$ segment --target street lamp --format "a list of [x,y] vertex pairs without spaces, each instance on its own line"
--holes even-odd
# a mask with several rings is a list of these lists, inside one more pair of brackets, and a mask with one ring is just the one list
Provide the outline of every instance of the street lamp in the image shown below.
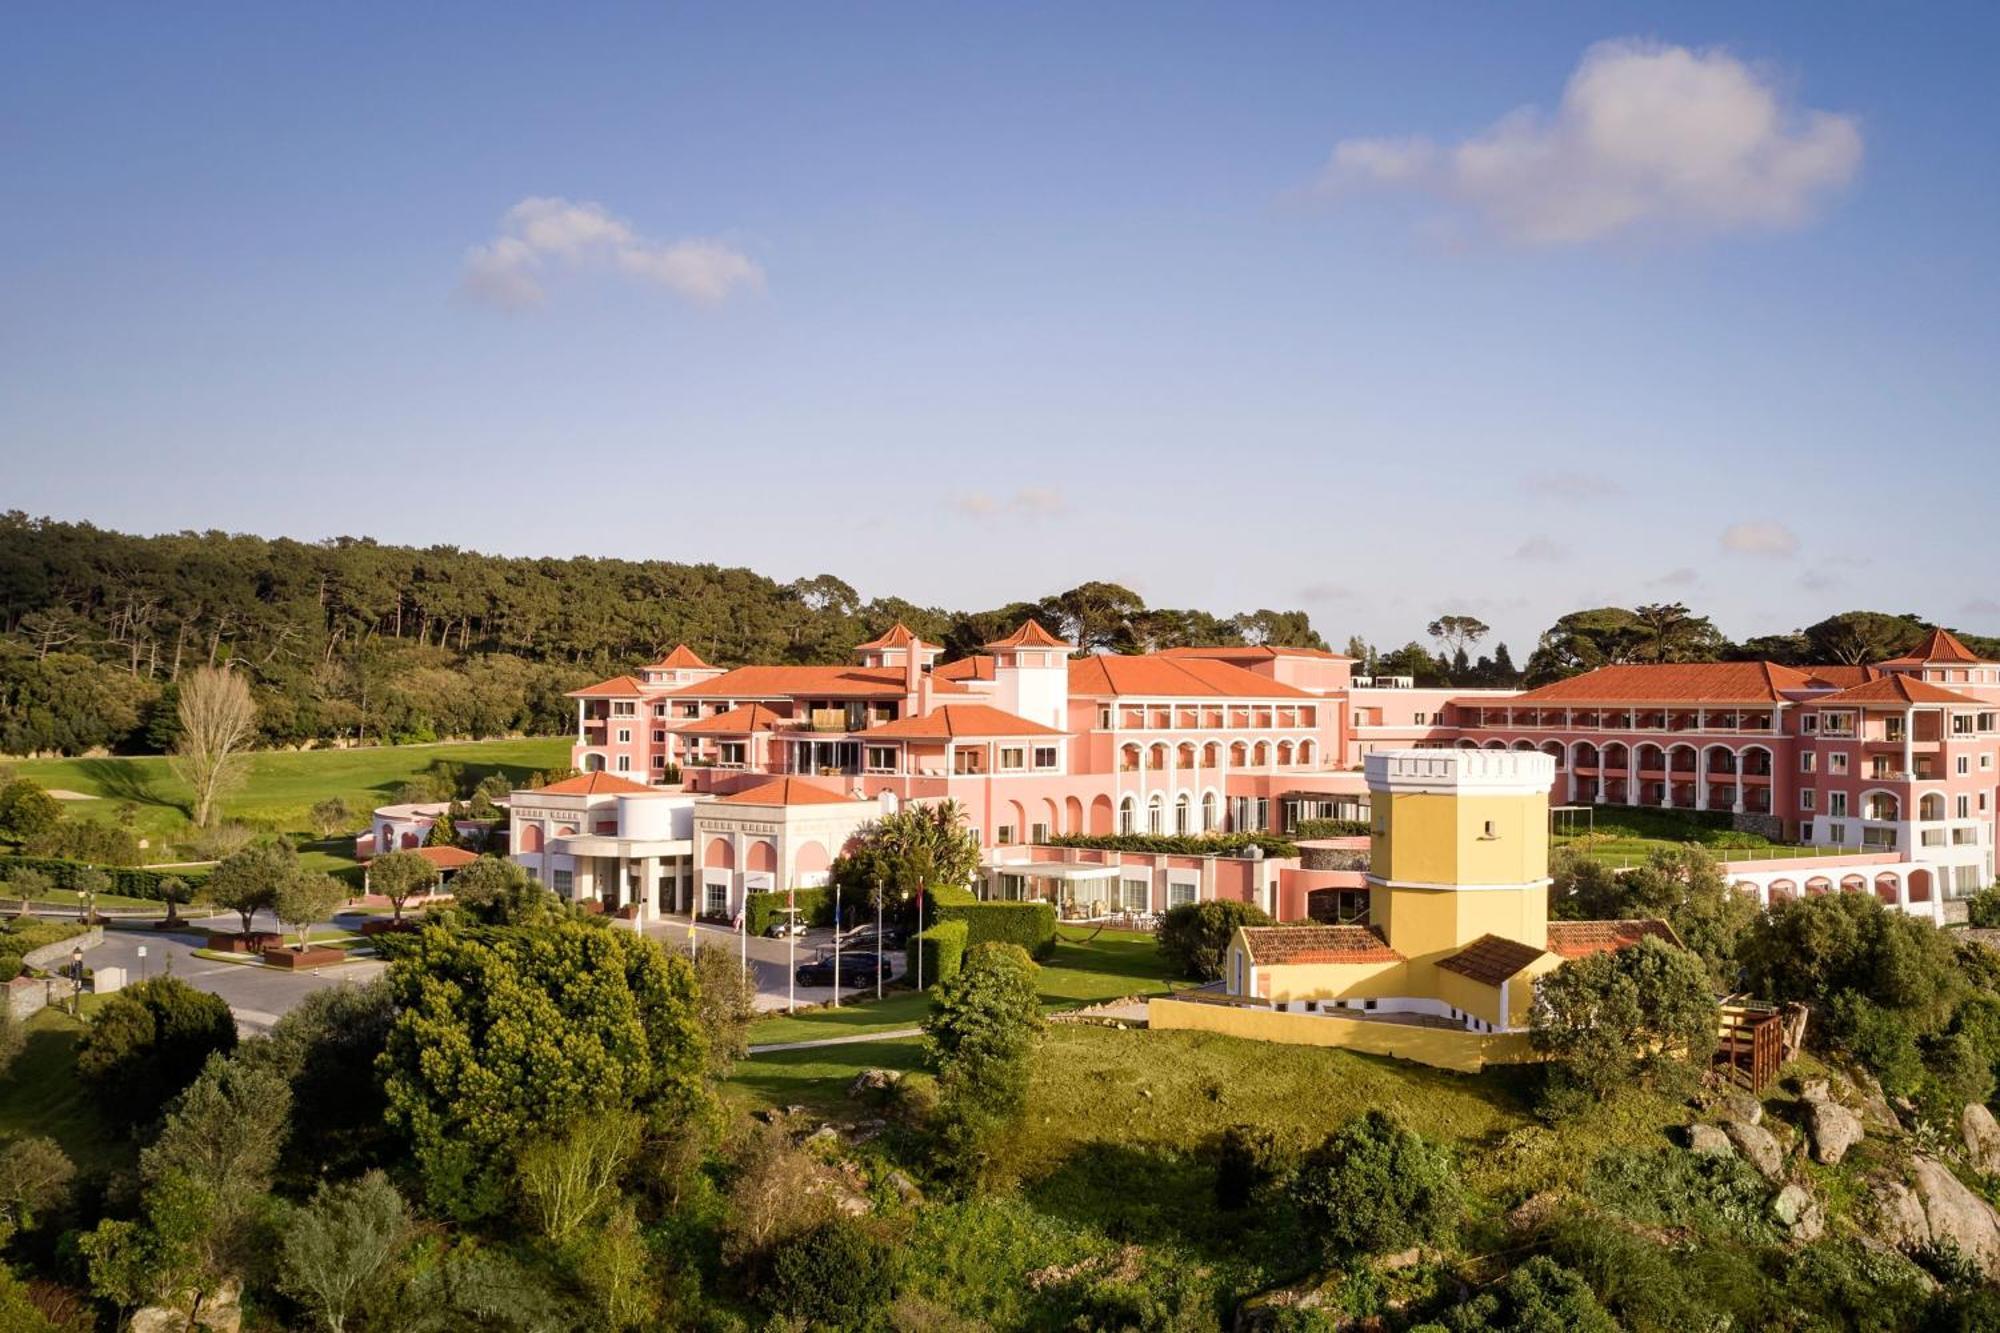
[[80,1016],[80,1002],[83,980],[83,949],[77,945],[71,951],[71,977],[73,985],[72,1002],[72,1011],[74,1016]]

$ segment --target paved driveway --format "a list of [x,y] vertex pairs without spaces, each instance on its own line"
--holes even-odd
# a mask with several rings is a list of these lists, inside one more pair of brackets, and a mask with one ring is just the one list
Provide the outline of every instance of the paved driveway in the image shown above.
[[[313,991],[346,984],[362,984],[380,975],[386,964],[364,959],[308,972],[293,973],[252,963],[224,963],[194,956],[194,950],[204,945],[206,929],[234,931],[241,928],[240,916],[231,913],[191,919],[194,928],[186,932],[166,932],[147,927],[106,929],[104,942],[86,953],[91,968],[117,966],[125,968],[129,982],[168,972],[196,988],[220,996],[230,1007],[245,1035],[266,1031],[281,1016]],[[275,921],[260,916],[255,923],[259,929],[280,929]],[[351,924],[337,915],[336,924]]]
[[[765,1011],[783,1010],[794,1003],[800,1006],[828,1003],[833,997],[832,986],[797,986],[791,983],[793,966],[810,960],[822,949],[831,949],[833,934],[831,928],[815,927],[796,940],[747,937],[721,926],[697,923],[696,932],[699,942],[724,947],[741,957],[745,952],[757,986],[756,1008]],[[671,949],[685,952],[688,946],[687,917],[669,918],[648,926],[647,933]],[[842,987],[842,998],[874,994],[872,980],[867,985]],[[892,954],[892,975],[900,975],[904,969],[900,951]]]

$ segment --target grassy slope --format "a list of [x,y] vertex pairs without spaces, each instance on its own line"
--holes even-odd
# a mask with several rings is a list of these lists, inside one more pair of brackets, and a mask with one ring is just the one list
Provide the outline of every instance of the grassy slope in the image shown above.
[[25,1023],[26,1046],[0,1081],[0,1138],[42,1134],[55,1139],[79,1169],[112,1168],[131,1164],[132,1142],[98,1116],[95,1106],[75,1078],[73,1050],[85,1025],[53,1009],[44,1009]]
[[[401,785],[439,758],[465,764],[476,777],[497,770],[519,780],[538,770],[567,765],[571,740],[558,737],[361,749],[257,752],[249,757],[244,783],[223,801],[224,816],[271,830],[293,832],[306,829],[310,808],[320,800],[339,796],[358,817],[388,799]],[[98,819],[114,819],[120,802],[136,806],[135,828],[157,851],[186,837],[191,831],[185,808],[190,794],[162,756],[17,761],[9,767],[47,787],[102,797],[96,801],[64,802],[70,815]],[[319,851],[327,869],[335,862],[348,862],[332,844],[322,844]]]

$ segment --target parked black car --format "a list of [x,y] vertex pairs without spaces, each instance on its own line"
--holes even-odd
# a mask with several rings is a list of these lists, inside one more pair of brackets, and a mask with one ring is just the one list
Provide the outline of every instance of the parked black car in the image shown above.
[[[885,982],[890,977],[892,966],[888,958],[873,952],[850,952],[843,950],[839,956],[840,984],[846,986],[874,983],[878,974]],[[795,970],[795,981],[802,985],[834,985],[834,956],[830,953],[801,964]]]
[[905,927],[886,923],[879,933],[873,925],[858,927],[842,938],[843,952],[850,947],[858,951],[901,951],[907,942],[908,931]]

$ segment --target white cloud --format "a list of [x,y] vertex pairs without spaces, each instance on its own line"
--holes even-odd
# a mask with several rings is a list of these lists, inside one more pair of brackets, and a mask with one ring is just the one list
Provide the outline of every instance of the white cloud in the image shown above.
[[494,240],[467,251],[460,289],[469,297],[512,310],[540,305],[545,296],[543,279],[551,269],[562,267],[615,272],[659,285],[687,300],[707,304],[719,303],[738,289],[758,290],[763,286],[763,271],[751,258],[720,242],[699,238],[657,243],[638,236],[626,222],[609,214],[600,204],[547,197],[527,197],[509,209]]
[[1360,188],[1420,190],[1468,210],[1505,239],[1528,245],[1575,245],[1641,229],[1701,233],[1796,227],[1809,219],[1822,199],[1853,180],[1864,152],[1855,117],[1791,105],[1773,74],[1719,49],[1701,50],[1623,38],[1587,49],[1552,115],[1532,106],[1511,111],[1481,132],[1449,145],[1421,137],[1350,139],[1337,144],[1317,184],[1320,193],[1341,194]]
[[1057,516],[1066,510],[1067,504],[1061,492],[1052,487],[1022,487],[1009,496],[997,496],[983,492],[973,492],[959,496],[953,503],[962,514],[977,518],[990,518],[1008,515],[1034,519]]
[[1513,559],[1546,563],[1558,563],[1568,558],[1568,549],[1552,539],[1537,535],[1525,541],[1515,550]]
[[1799,547],[1798,537],[1787,527],[1776,520],[1738,522],[1725,529],[1720,538],[1721,548],[1730,553],[1781,558],[1795,555]]

